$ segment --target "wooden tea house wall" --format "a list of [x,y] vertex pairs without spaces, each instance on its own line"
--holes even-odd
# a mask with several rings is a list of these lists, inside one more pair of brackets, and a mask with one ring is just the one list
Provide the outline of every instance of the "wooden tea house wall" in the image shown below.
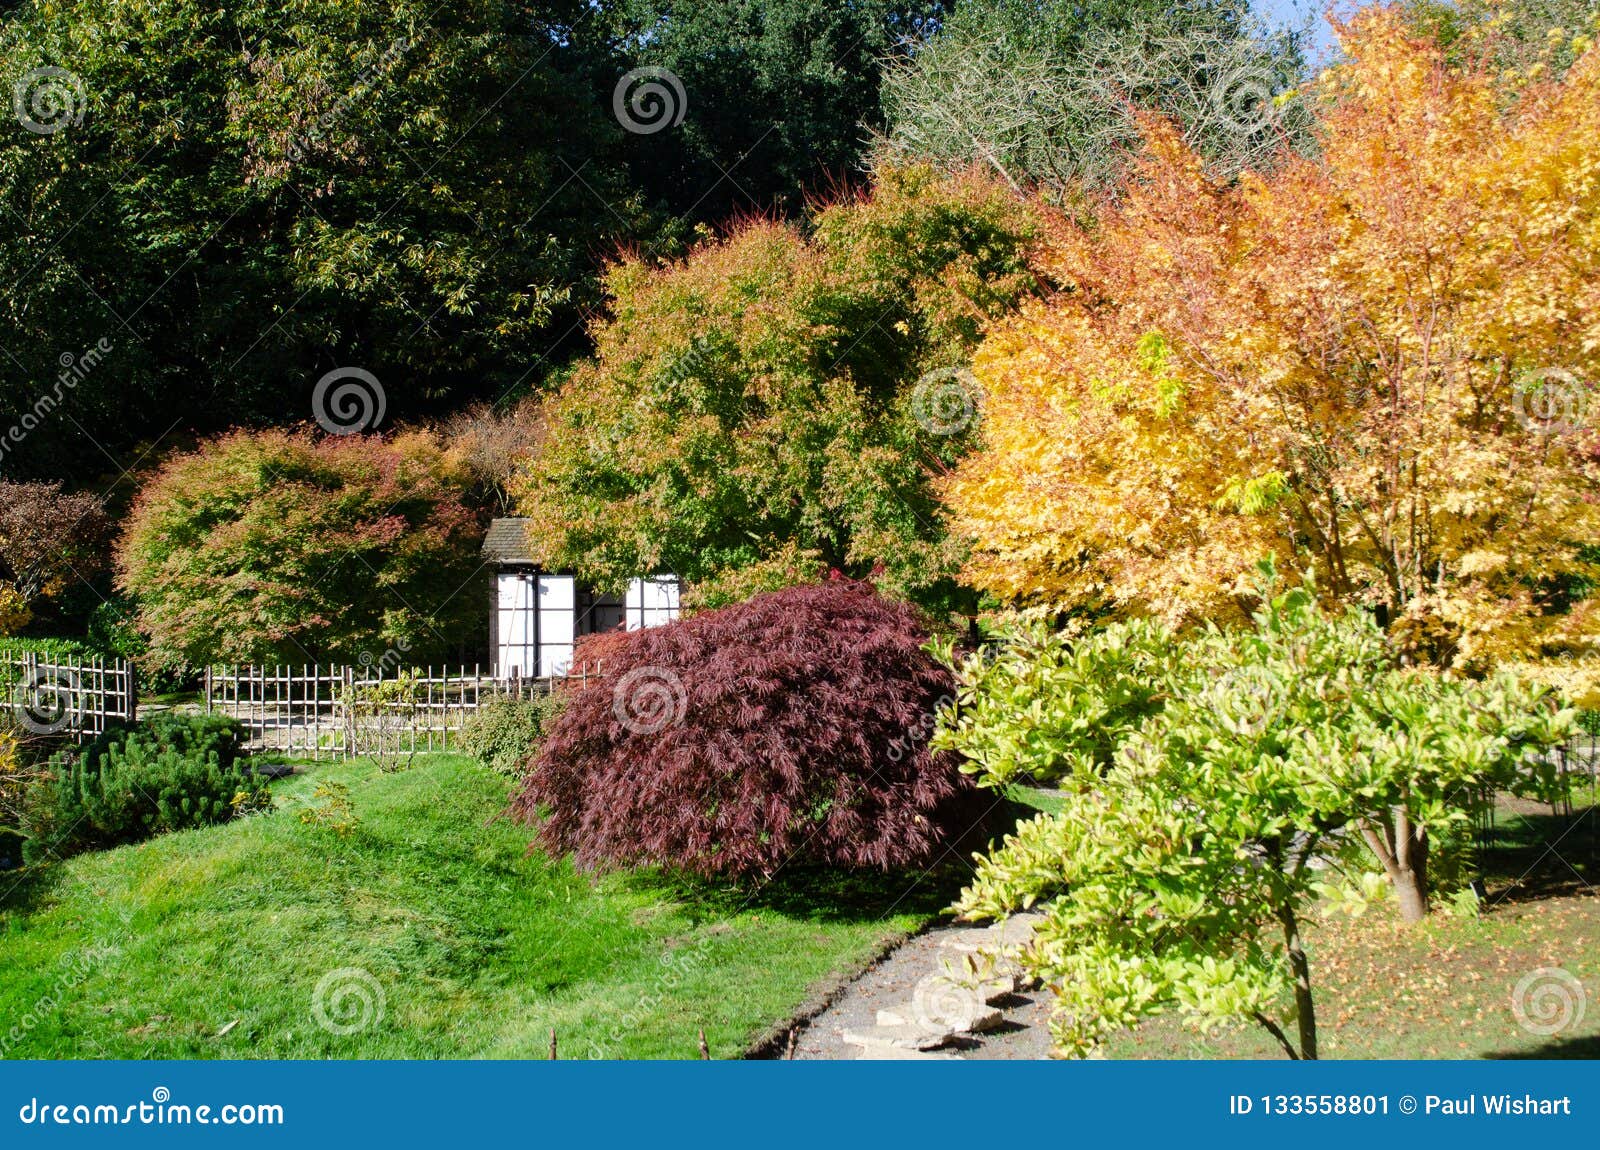
[[545,571],[532,561],[526,541],[526,520],[505,517],[492,522],[482,550],[495,569],[490,612],[490,654],[495,676],[550,677],[568,673],[576,640],[583,635],[622,628],[632,630],[663,624],[679,617],[682,584],[675,575],[636,576],[621,597],[597,594],[569,574]]

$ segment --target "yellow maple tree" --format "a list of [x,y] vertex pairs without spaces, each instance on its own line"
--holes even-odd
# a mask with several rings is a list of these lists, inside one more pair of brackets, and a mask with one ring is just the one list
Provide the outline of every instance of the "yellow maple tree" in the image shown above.
[[1145,149],[1122,193],[1097,203],[1090,218],[1060,222],[1050,240],[1050,268],[1069,289],[1027,308],[987,337],[973,366],[984,391],[983,449],[962,462],[944,489],[957,526],[975,542],[968,578],[1012,603],[1104,608],[1184,622],[1239,613],[1242,570],[1268,554],[1287,570],[1314,569],[1328,596],[1370,605],[1418,659],[1457,667],[1594,654],[1600,569],[1600,403],[1590,404],[1600,368],[1600,51],[1576,37],[1577,62],[1558,79],[1500,70],[1458,47],[1450,60],[1390,10],[1374,9],[1337,28],[1348,61],[1319,75],[1312,92],[1318,148],[1230,181],[1214,177],[1165,121],[1147,119]]

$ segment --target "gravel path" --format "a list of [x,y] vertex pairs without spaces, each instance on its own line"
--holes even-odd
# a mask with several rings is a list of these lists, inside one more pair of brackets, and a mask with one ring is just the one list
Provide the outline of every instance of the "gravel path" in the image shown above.
[[[864,1047],[844,1042],[845,1031],[860,1033],[874,1029],[879,1009],[893,1010],[915,1001],[918,985],[941,969],[941,960],[956,954],[947,943],[973,931],[968,925],[941,926],[912,938],[846,986],[821,1013],[803,1025],[793,1052],[796,1059],[854,1060],[863,1055]],[[932,1055],[969,1059],[1033,1060],[1048,1057],[1050,1044],[1047,1025],[1051,996],[1044,990],[1022,990],[992,1002],[1003,1018],[999,1026],[985,1033],[955,1038]]]

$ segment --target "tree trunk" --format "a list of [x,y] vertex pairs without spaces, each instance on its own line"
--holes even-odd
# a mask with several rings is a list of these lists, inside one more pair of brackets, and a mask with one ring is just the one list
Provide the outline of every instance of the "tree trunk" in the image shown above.
[[1396,893],[1402,918],[1408,922],[1418,922],[1426,918],[1429,910],[1429,891],[1427,873],[1429,846],[1426,829],[1412,824],[1404,807],[1394,807],[1390,824],[1363,823],[1360,828],[1364,839],[1382,864]]
[[1393,879],[1403,919],[1409,923],[1425,920],[1429,911],[1429,892],[1427,872],[1428,844],[1425,829],[1415,828],[1408,839],[1408,850],[1401,856],[1405,864],[1398,867]]
[[1306,1060],[1318,1060],[1315,1010],[1311,984],[1309,964],[1299,935],[1297,920],[1292,908],[1286,904],[1280,914],[1291,971],[1294,976],[1300,1057]]

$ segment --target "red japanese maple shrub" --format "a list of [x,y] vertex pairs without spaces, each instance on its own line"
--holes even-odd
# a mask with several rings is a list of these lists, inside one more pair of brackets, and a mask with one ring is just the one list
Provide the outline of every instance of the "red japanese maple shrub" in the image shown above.
[[512,809],[517,818],[538,825],[538,844],[556,854],[573,853],[578,865],[659,864],[707,875],[765,875],[790,861],[884,868],[931,863],[980,824],[994,797],[979,793],[949,754],[930,754],[926,744],[936,706],[955,691],[952,676],[923,651],[924,635],[913,607],[883,599],[867,584],[840,580],[779,590],[657,628],[599,636],[579,647],[578,660],[590,668],[541,746]]

